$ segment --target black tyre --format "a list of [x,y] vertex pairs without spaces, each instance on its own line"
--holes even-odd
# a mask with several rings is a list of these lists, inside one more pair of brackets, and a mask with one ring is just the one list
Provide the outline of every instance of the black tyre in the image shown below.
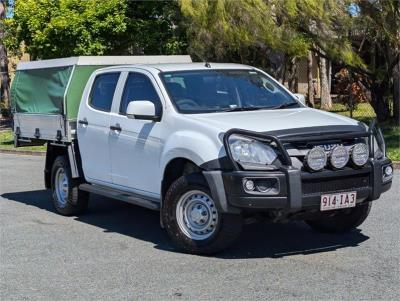
[[79,190],[78,187],[81,182],[71,177],[71,170],[68,162],[64,156],[58,156],[53,163],[51,175],[51,183],[53,200],[53,204],[57,212],[63,215],[69,216],[72,215],[76,215],[84,212],[88,208],[89,193]]
[[206,182],[201,174],[192,174],[187,176],[183,176],[178,179],[169,187],[164,200],[162,211],[162,217],[163,223],[169,236],[177,246],[185,252],[195,254],[210,254],[215,253],[224,249],[231,245],[239,236],[242,228],[242,217],[239,215],[219,213],[211,196],[211,194]]
[[343,232],[347,232],[352,230],[361,225],[365,220],[369,214],[371,208],[372,202],[368,202],[359,205],[351,209],[343,209],[335,215],[331,216],[327,216],[319,219],[313,220],[306,220],[306,223],[313,229],[319,232],[332,233]]

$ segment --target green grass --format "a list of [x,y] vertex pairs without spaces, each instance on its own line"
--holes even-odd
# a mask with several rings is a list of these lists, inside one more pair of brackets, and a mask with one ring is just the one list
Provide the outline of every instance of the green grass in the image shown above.
[[395,126],[388,124],[383,124],[382,127],[382,131],[385,137],[385,140],[387,148],[387,152],[388,156],[391,160],[400,162],[400,126]]
[[[380,126],[384,135],[387,148],[387,155],[391,160],[400,162],[400,126],[396,126],[389,122],[385,122],[387,123],[380,124]],[[359,103],[357,107],[353,112],[352,118],[364,122],[368,125],[376,116],[376,115],[372,107],[369,103]],[[350,111],[346,107],[346,106],[340,103],[334,103],[331,111],[330,112],[339,114],[344,116],[351,117]]]
[[19,151],[46,151],[46,145],[40,146],[28,146],[24,147],[14,148],[14,139],[13,134],[11,130],[0,131],[0,149],[14,150]]
[[367,123],[373,119],[376,118],[376,115],[373,108],[372,107],[369,103],[360,103],[358,104],[356,109],[352,111],[352,115],[351,117],[351,113],[346,106],[340,103],[334,103],[330,112],[353,118]]

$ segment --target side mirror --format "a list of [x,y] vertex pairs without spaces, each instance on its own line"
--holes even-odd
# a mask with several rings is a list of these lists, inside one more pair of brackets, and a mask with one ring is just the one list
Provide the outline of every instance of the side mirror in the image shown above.
[[150,101],[144,100],[142,101],[133,101],[129,102],[126,112],[126,114],[128,118],[144,120],[159,121],[160,121],[161,117],[156,115],[156,111],[154,103]]
[[304,95],[302,94],[301,94],[295,93],[297,94],[292,94],[304,105],[306,105],[306,100]]

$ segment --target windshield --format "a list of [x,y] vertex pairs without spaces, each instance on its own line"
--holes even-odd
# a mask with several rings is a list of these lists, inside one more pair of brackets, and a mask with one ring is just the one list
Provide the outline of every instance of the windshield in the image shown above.
[[191,71],[165,72],[160,74],[171,99],[178,111],[182,113],[192,114],[199,113],[241,111],[269,109],[278,109],[293,107],[300,107],[297,101],[287,92],[273,81],[273,80],[262,73],[254,70],[198,70]]

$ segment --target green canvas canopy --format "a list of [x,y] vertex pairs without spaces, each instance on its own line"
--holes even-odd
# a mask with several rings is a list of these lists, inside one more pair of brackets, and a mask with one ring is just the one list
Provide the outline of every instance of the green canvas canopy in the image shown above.
[[29,62],[22,62],[18,64],[16,75],[12,84],[11,91],[11,98],[12,108],[15,113],[57,115],[64,115],[67,120],[76,120],[83,91],[90,76],[95,70],[103,67],[116,65],[139,64],[166,63],[186,63],[191,62],[190,56],[82,56],[62,59],[58,59]]
[[64,67],[43,69],[23,70],[17,71],[11,90],[13,108],[15,112],[26,113],[34,113],[61,114],[63,111],[63,102],[66,89],[72,70],[72,66]]

